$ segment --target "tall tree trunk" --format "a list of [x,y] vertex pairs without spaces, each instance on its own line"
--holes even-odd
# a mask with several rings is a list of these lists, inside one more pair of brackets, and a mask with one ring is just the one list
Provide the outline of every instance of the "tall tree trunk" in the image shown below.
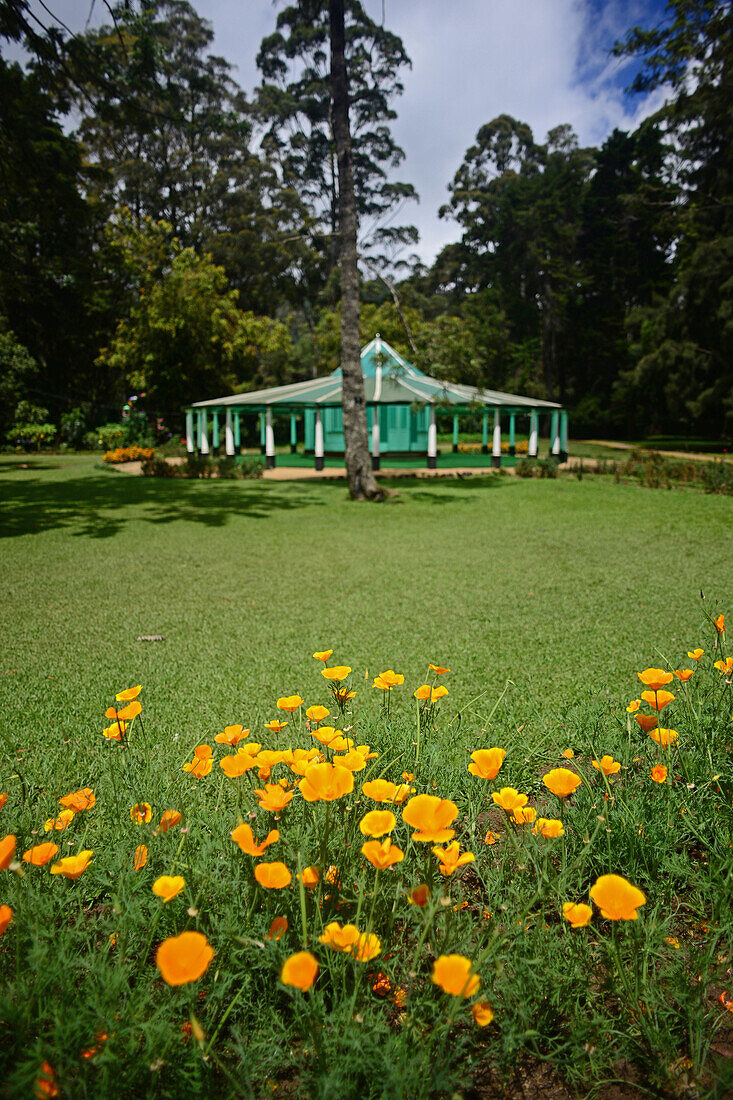
[[381,499],[382,495],[373,474],[369,450],[363,377],[360,360],[359,277],[357,259],[357,219],[352,166],[348,105],[348,87],[345,54],[345,31],[344,0],[329,0],[333,135],[338,159],[339,201],[341,314],[340,349],[341,353],[343,426],[345,445],[345,462],[351,499]]

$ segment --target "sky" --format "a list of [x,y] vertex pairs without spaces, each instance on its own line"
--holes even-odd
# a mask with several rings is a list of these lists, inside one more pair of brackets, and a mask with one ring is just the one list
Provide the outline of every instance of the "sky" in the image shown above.
[[[438,208],[448,200],[447,187],[480,126],[504,112],[530,124],[538,141],[554,126],[569,122],[583,145],[600,144],[615,127],[629,131],[663,102],[663,91],[646,96],[628,95],[625,90],[635,73],[635,62],[610,57],[611,46],[633,25],[654,26],[663,17],[665,0],[362,0],[369,15],[386,26],[401,37],[413,67],[404,73],[404,93],[394,104],[398,114],[392,129],[406,156],[395,177],[413,183],[420,197],[419,204],[408,203],[398,213],[394,224],[416,224],[421,242],[414,251],[429,264],[443,245],[458,237],[458,228],[453,221],[438,219]],[[191,0],[201,16],[212,22],[215,35],[213,51],[235,65],[235,78],[248,94],[260,83],[255,61],[261,38],[274,31],[279,4],[268,0]],[[82,30],[90,13],[90,0],[45,0],[47,7],[74,31]],[[104,21],[104,5],[95,0],[91,23]],[[31,7],[41,12],[40,0],[30,0]]]

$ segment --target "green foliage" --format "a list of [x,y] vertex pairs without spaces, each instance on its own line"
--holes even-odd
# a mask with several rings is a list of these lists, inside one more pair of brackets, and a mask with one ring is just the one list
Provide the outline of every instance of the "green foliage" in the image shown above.
[[36,362],[25,347],[17,341],[13,333],[0,330],[0,431],[7,431],[13,419],[17,419],[14,411],[21,401],[25,401],[31,385],[37,379],[38,369]]

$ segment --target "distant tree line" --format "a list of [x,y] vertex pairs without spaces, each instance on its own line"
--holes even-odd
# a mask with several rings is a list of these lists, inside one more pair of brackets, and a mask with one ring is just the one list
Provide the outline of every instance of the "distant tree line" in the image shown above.
[[[187,0],[110,3],[110,25],[77,36],[41,19],[32,0],[0,0],[0,41],[23,43],[31,59],[25,68],[0,56],[0,443],[22,424],[56,425],[71,444],[118,414],[132,393],[152,426],[180,432],[182,408],[191,400],[307,378],[334,368],[339,360],[338,184],[329,81],[328,3],[302,0],[281,8],[257,55],[262,84],[246,96],[225,60],[210,54],[214,31]],[[670,89],[666,105],[631,134],[615,130],[599,148],[581,148],[570,125],[558,125],[539,141],[526,123],[503,114],[482,126],[453,178],[441,215],[455,222],[456,237],[427,269],[410,252],[418,237],[405,212],[415,189],[394,177],[404,157],[390,130],[408,56],[400,38],[370,18],[358,0],[346,0],[346,44],[362,281],[361,328],[365,342],[377,329],[403,354],[436,377],[559,400],[570,407],[574,433],[635,438],[659,433],[728,438],[733,434],[733,18],[730,5],[716,0],[672,0],[660,27],[632,30],[615,52],[641,60],[635,90]]]

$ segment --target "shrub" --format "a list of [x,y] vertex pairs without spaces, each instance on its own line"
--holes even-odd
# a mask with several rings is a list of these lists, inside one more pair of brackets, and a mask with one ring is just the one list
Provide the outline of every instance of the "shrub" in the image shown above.
[[514,468],[516,476],[524,478],[531,478],[535,476],[536,461],[528,458],[524,457],[518,460]]

